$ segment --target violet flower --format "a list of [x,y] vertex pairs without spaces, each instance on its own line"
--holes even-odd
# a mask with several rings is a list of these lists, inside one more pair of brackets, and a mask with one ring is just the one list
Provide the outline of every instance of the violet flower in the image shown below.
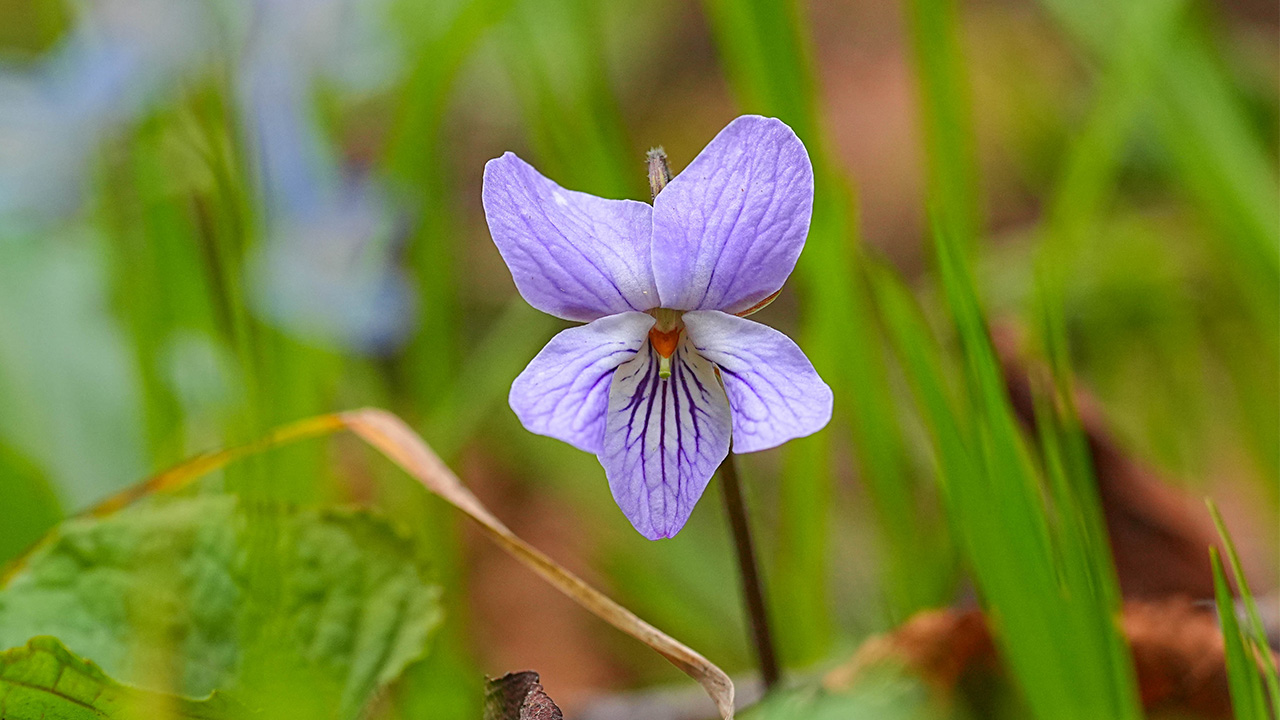
[[263,317],[290,333],[316,343],[369,354],[389,353],[407,338],[413,328],[416,296],[410,279],[396,259],[403,236],[395,209],[374,176],[343,162],[322,131],[312,107],[315,87],[345,68],[348,90],[370,85],[379,73],[360,79],[351,68],[388,69],[389,61],[365,20],[367,5],[351,0],[255,0],[252,30],[239,80],[240,108],[258,169],[262,193],[264,239],[249,262],[254,307]]
[[78,209],[95,151],[103,139],[179,89],[179,81],[199,66],[208,49],[207,35],[211,20],[198,3],[176,3],[165,0],[104,0],[75,6],[81,10],[72,29],[57,45],[32,62],[18,65],[0,61],[0,234],[35,229]]
[[673,536],[682,528],[731,445],[737,454],[763,450],[820,430],[831,419],[832,394],[798,346],[782,333],[744,318],[774,298],[793,269],[808,233],[813,199],[813,172],[806,150],[792,130],[776,119],[745,115],[734,120],[650,204],[629,200],[612,200],[563,189],[510,152],[486,164],[482,197],[491,234],[521,294],[532,306],[560,318],[588,323],[557,334],[512,384],[509,403],[527,430],[559,439],[599,456],[617,504],[640,533],[651,540]]

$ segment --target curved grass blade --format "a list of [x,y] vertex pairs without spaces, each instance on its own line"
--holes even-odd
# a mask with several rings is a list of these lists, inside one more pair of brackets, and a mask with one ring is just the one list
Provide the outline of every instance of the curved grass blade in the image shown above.
[[646,644],[703,686],[712,699],[723,718],[733,718],[733,683],[724,672],[696,652],[647,623],[516,536],[474,496],[444,464],[425,442],[397,417],[387,412],[375,409],[366,409],[340,414],[345,426],[421,482],[425,487],[465,513],[479,524],[490,538],[516,559],[599,618]]

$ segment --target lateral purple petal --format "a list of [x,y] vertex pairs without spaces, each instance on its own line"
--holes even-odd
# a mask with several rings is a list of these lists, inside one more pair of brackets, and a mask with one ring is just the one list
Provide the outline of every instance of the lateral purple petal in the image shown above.
[[601,451],[611,384],[615,369],[633,358],[646,341],[648,331],[655,319],[644,313],[628,312],[602,318],[585,325],[564,330],[553,338],[514,381],[509,396],[509,404],[523,425],[530,431],[559,439],[587,452],[597,453]]
[[792,130],[778,119],[744,115],[734,120],[655,198],[653,217],[653,265],[656,285],[664,307],[687,310],[720,310],[731,313],[742,312],[779,290],[795,266],[807,236],[813,206],[813,171],[806,149]]
[[650,256],[652,207],[639,201],[606,199],[562,188],[510,152],[486,163],[483,184],[483,203],[490,232],[522,296],[535,308],[564,319],[587,322],[613,313],[649,310],[659,305]]
[[792,439],[809,435],[823,428],[832,416],[833,394],[797,345],[784,334],[756,322],[720,312],[703,311],[686,313],[683,317],[690,341],[699,353],[718,366],[732,411],[734,453],[745,453],[771,448]]
[[720,462],[728,455],[731,430],[729,405],[711,364],[692,350],[688,342],[681,342],[671,359],[671,376],[665,380],[659,377],[659,358],[649,344],[615,372],[609,397],[604,444],[599,456],[616,502],[636,529],[648,539],[672,538],[685,524]]

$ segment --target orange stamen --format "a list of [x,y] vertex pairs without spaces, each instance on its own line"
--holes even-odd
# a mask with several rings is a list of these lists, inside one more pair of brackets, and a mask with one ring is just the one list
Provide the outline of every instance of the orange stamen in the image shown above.
[[677,327],[667,331],[661,331],[655,326],[649,330],[649,340],[654,350],[663,358],[670,358],[675,351],[677,347],[680,335],[681,328]]

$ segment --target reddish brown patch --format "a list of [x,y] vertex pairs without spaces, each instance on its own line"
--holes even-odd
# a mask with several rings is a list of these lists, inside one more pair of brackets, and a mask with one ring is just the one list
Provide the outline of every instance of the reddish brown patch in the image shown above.
[[678,342],[680,336],[681,328],[678,327],[668,331],[661,331],[654,327],[649,332],[649,340],[654,350],[658,352],[661,357],[666,358],[670,358],[677,348]]
[[[1132,601],[1124,604],[1121,627],[1132,654],[1138,687],[1144,707],[1151,713],[1169,713],[1176,717],[1230,718],[1231,710],[1222,634],[1213,610],[1200,607],[1187,598],[1170,598],[1158,601]],[[824,686],[833,691],[843,691],[854,685],[871,668],[886,662],[906,665],[943,692],[965,692],[963,678],[1000,671],[999,659],[987,619],[980,610],[945,609],[921,611],[891,633],[870,637],[850,661],[825,675]]]

